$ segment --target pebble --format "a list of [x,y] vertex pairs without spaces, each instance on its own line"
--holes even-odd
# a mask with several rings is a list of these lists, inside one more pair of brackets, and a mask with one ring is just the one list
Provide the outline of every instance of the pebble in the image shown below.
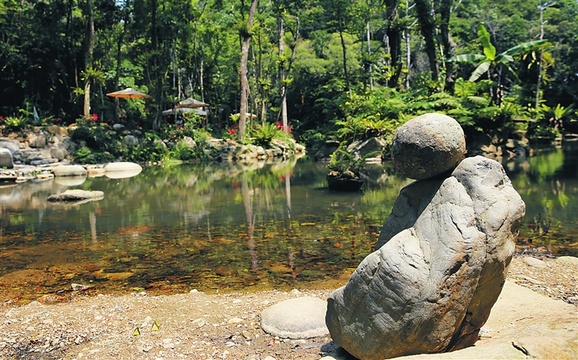
[[227,323],[230,324],[235,324],[242,323],[244,320],[240,318],[236,317],[229,319]]
[[174,349],[175,345],[173,342],[174,341],[170,338],[166,338],[168,339],[163,339],[163,348],[168,349]]
[[525,263],[529,266],[537,268],[546,268],[547,266],[547,265],[544,261],[531,257],[526,257],[523,259],[524,263]]

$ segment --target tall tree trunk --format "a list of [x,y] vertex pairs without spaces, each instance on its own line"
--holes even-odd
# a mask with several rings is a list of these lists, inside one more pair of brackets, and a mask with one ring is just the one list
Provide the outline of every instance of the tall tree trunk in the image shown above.
[[[117,44],[116,55],[116,67],[114,83],[115,85],[115,89],[118,89],[120,82],[121,71],[122,55],[122,47],[124,40],[124,38],[128,28],[128,24],[130,20],[129,0],[124,3],[123,14],[123,27],[119,36]],[[120,117],[120,103],[119,98],[115,97],[114,99],[115,107],[114,116],[117,121]]]
[[447,60],[454,56],[454,48],[451,42],[449,27],[451,15],[451,8],[453,1],[451,0],[441,0],[440,7],[440,35],[442,47],[444,52],[446,73],[445,80],[445,90],[453,95],[455,82],[454,73],[454,69],[455,67],[453,62]]
[[420,29],[425,42],[425,48],[429,61],[432,80],[437,81],[439,77],[439,72],[438,68],[436,47],[435,38],[435,26],[432,11],[432,5],[430,0],[415,0],[416,8]]
[[280,112],[283,129],[286,132],[288,132],[287,99],[286,92],[285,67],[286,65],[285,50],[284,33],[285,35],[284,24],[284,20],[282,15],[279,15],[278,22],[278,38],[279,56],[281,60],[279,63],[279,75],[281,98],[281,105]]
[[369,60],[367,68],[368,76],[368,81],[371,92],[373,89],[373,79],[372,75],[373,67],[371,60],[371,35],[370,26],[369,15],[366,21],[366,29],[367,51],[367,55]]
[[[403,36],[405,43],[405,63],[406,71],[404,83],[405,88],[408,89],[410,88],[411,51],[411,28],[414,24],[405,24],[403,31]],[[409,19],[410,4],[409,0],[405,0],[405,15],[406,19]]]
[[246,129],[246,119],[248,108],[248,104],[249,86],[247,76],[248,59],[251,36],[252,26],[257,4],[257,0],[252,0],[248,18],[247,19],[246,28],[241,31],[242,42],[241,49],[240,74],[241,86],[240,111],[239,124],[239,138],[244,141]]
[[91,75],[93,59],[95,30],[94,29],[94,22],[93,7],[92,0],[87,0],[87,27],[86,42],[85,65],[84,94],[84,98],[83,115],[85,119],[90,118],[90,111],[91,107],[90,104],[91,82],[92,80]]
[[386,8],[386,15],[387,29],[386,27],[387,43],[390,54],[390,60],[391,76],[388,81],[388,86],[395,88],[397,88],[400,74],[402,69],[401,54],[401,35],[400,26],[398,20],[398,8],[399,0],[385,0]]
[[347,65],[347,57],[346,46],[344,38],[344,31],[343,20],[340,14],[339,19],[339,32],[342,49],[342,59],[344,75],[346,86],[346,91],[349,92],[350,90],[350,80]]
[[[150,54],[149,65],[149,83],[153,89],[153,98],[157,104],[163,104],[163,80],[164,75],[162,72],[162,56],[164,48],[164,44],[159,41],[161,29],[159,25],[158,4],[158,0],[153,0],[150,2],[151,26],[151,46],[149,50]],[[160,129],[162,118],[160,109],[157,105],[153,118],[152,125],[153,130]]]
[[[262,56],[263,52],[262,45],[262,32],[259,32],[258,40],[257,61],[256,60],[257,68],[257,77],[259,80],[257,83],[258,93],[259,91],[260,113],[261,125],[264,125],[266,117],[267,107],[267,95],[266,88],[263,81],[264,76],[263,69],[263,60]],[[257,106],[257,99],[256,104]]]

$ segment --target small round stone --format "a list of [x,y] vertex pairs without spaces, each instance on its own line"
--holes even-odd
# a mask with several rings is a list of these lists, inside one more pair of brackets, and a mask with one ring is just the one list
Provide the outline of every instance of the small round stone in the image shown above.
[[454,169],[463,158],[466,152],[465,136],[462,128],[456,120],[446,115],[434,113],[428,113],[412,119],[398,129],[392,145],[391,154],[394,165],[399,174],[414,179],[426,179],[435,177]]
[[325,321],[325,316],[327,309],[327,301],[313,297],[300,297],[283,301],[265,309],[261,313],[261,328],[266,332],[272,335],[284,338],[296,339],[300,339],[325,336],[329,333]]

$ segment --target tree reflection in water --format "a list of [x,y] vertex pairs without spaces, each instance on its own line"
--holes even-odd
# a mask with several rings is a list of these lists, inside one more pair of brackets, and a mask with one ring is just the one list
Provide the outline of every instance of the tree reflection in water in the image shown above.
[[[246,166],[219,164],[195,166],[149,167],[136,177],[124,179],[91,178],[74,188],[105,191],[105,198],[99,201],[75,206],[58,206],[45,202],[48,195],[65,191],[67,186],[51,181],[0,188],[0,252],[4,266],[0,271],[0,284],[11,284],[2,288],[0,294],[6,298],[21,296],[34,298],[39,292],[49,293],[70,289],[70,282],[92,284],[100,291],[128,292],[135,288],[144,288],[151,292],[202,290],[285,288],[340,285],[367,254],[372,251],[382,224],[388,215],[400,189],[412,180],[397,177],[387,164],[369,169],[370,178],[363,193],[346,194],[327,191],[325,179],[326,168],[323,164],[294,160],[289,162]],[[511,180],[527,204],[527,216],[520,233],[520,251],[578,255],[576,214],[578,210],[578,175],[575,167],[564,165],[577,162],[573,153],[554,152],[541,154],[524,163],[506,164]],[[538,233],[535,218],[548,225],[548,232]]]

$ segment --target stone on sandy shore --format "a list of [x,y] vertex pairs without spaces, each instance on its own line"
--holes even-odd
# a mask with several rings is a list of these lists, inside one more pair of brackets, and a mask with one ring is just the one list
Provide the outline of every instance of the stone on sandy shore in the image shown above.
[[465,135],[459,123],[451,117],[442,114],[428,113],[412,119],[398,129],[392,144],[391,153],[394,165],[399,174],[415,179],[425,179],[434,177],[452,170],[462,159],[466,152]]
[[327,306],[326,301],[313,297],[299,297],[281,302],[262,311],[261,316],[261,326],[264,331],[272,335],[283,338],[300,339],[324,336],[328,334],[328,330],[325,324],[325,314]]
[[62,165],[54,167],[52,171],[55,177],[78,176],[84,176],[88,175],[86,170],[83,166],[79,165]]
[[101,191],[91,191],[76,189],[71,189],[59,194],[50,195],[47,200],[50,202],[75,202],[89,200],[99,200],[104,197],[104,193]]
[[525,204],[513,187],[503,168],[498,162],[480,156],[463,160],[449,178],[422,180],[411,184],[402,190],[389,217],[384,225],[375,251],[366,257],[354,272],[346,286],[334,291],[329,298],[326,321],[334,342],[359,359],[380,359],[404,355],[450,351],[472,345],[478,338],[478,333],[500,293],[505,280],[506,270],[515,249],[514,240],[525,212]]
[[[546,297],[514,283],[508,279],[487,321],[483,327],[479,341],[473,346],[456,351],[437,354],[422,354],[402,357],[403,360],[463,360],[534,359],[575,359],[578,342],[578,321],[576,321],[576,306]],[[322,358],[321,360],[353,360],[353,358],[340,349]]]

